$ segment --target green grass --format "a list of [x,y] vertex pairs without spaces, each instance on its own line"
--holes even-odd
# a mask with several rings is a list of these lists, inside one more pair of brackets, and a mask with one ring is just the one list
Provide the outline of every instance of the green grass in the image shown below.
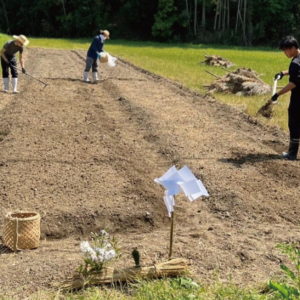
[[48,300],[52,299],[71,300],[144,300],[215,300],[219,299],[226,300],[273,300],[280,299],[270,292],[261,293],[256,290],[252,290],[244,288],[240,288],[233,284],[226,284],[216,283],[212,285],[200,285],[187,278],[179,278],[175,279],[169,279],[149,281],[143,281],[125,288],[124,287],[108,288],[101,288],[95,287],[74,293],[66,294],[59,292],[55,293],[45,292],[38,293],[30,297],[29,300]]
[[[216,54],[228,59],[236,65],[228,70],[232,71],[239,67],[245,67],[250,68],[256,71],[266,83],[272,85],[274,74],[282,70],[287,70],[290,61],[279,51],[271,48],[251,48],[210,45],[178,44],[170,44],[150,42],[132,42],[120,40],[108,40],[105,45],[105,50],[114,55],[118,56],[153,72],[181,83],[188,87],[201,93],[205,92],[204,85],[210,84],[215,78],[204,71],[207,70],[217,75],[223,75],[227,72],[220,68],[207,66],[200,63],[206,54]],[[257,111],[265,102],[269,96],[268,95],[262,96],[245,97],[226,94],[216,94],[216,98],[221,101],[232,105],[242,110],[251,115],[255,115]],[[82,49],[86,50],[89,46],[91,39],[63,39],[41,38],[30,38],[30,47],[40,47],[64,49]],[[280,97],[279,102],[275,109],[275,115],[271,120],[261,119],[268,124],[278,126],[287,131],[287,107],[289,98],[289,94]],[[0,34],[0,41],[2,44],[11,37]],[[286,84],[288,79],[286,77],[278,83],[281,87]]]
[[[28,46],[29,48],[34,47],[50,48],[63,49],[85,49],[89,46],[90,40],[91,39],[65,39],[43,38],[34,38],[28,37],[30,43]],[[12,39],[12,37],[7,35],[3,34],[0,33],[0,45],[2,45],[7,41]]]

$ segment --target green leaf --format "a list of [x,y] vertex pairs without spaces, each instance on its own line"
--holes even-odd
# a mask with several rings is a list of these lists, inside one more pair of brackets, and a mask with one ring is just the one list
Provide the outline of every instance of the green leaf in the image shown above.
[[280,293],[284,298],[285,299],[290,299],[289,296],[289,292],[286,287],[286,286],[283,285],[279,283],[270,281],[269,283],[269,287],[274,290]]
[[176,279],[173,281],[179,286],[183,288],[190,289],[199,288],[199,285],[190,278],[187,278],[184,277]]
[[298,289],[291,286],[288,287],[288,288],[290,295],[299,296],[300,295],[300,291]]
[[297,279],[296,278],[296,276],[293,271],[289,269],[286,265],[281,264],[280,267],[287,275],[289,277],[293,280]]

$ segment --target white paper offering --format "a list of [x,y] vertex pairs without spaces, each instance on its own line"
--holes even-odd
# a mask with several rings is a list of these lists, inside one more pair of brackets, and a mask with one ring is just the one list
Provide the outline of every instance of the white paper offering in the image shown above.
[[190,169],[186,165],[178,171],[174,165],[162,176],[158,178],[154,179],[155,182],[161,184],[165,188],[164,201],[168,211],[169,217],[174,210],[175,203],[174,196],[180,193],[181,189],[186,197],[191,201],[195,200],[202,196],[208,197],[209,195],[201,180],[197,179]]
[[115,67],[116,65],[117,58],[112,56],[109,54],[108,55],[108,60],[107,65],[110,67]]
[[201,181],[196,179],[197,180],[193,180],[186,182],[180,182],[178,183],[186,196],[190,201],[193,201],[197,199],[202,196],[209,196],[206,189]]
[[186,166],[183,167],[178,171],[179,175],[183,178],[185,182],[192,180],[197,180],[197,179],[190,169]]
[[169,217],[171,217],[171,212],[173,212],[174,211],[174,207],[175,203],[174,196],[166,194],[168,193],[166,191],[165,194],[163,198],[168,212]]
[[162,185],[166,190],[168,195],[175,195],[179,194],[180,190],[180,188],[177,183],[178,181],[182,180],[182,179],[178,173],[178,172],[175,166],[173,166],[162,176],[159,178],[154,179],[154,181]]

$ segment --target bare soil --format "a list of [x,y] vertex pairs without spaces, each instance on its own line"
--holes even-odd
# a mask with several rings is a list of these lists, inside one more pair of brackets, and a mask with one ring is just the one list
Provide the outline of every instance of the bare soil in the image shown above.
[[99,84],[86,84],[81,81],[85,51],[29,49],[27,53],[27,68],[29,73],[49,83],[46,87],[28,77],[20,76],[20,95],[0,93],[0,228],[7,212],[19,210],[34,210],[42,214],[41,229],[42,235],[41,246],[35,250],[29,250],[13,253],[2,245],[0,249],[0,293],[22,299],[38,290],[46,290],[73,273],[82,260],[78,244],[91,233],[104,228],[119,239],[123,257],[118,263],[120,267],[133,264],[130,254],[134,246],[141,251],[143,265],[167,259],[170,222],[162,198],[164,190],[153,181],[174,164],[178,167],[186,165],[202,180],[211,196],[192,203],[182,196],[176,198],[174,256],[189,259],[192,271],[203,281],[211,281],[217,277],[225,281],[232,277],[234,282],[249,285],[263,282],[279,271],[278,265],[283,258],[275,248],[276,244],[290,241],[299,242],[300,234],[299,224],[300,194],[299,184],[300,162],[280,160],[280,152],[287,149],[288,136],[283,131],[262,125],[259,121],[233,108],[204,97],[173,82],[138,68],[124,61],[119,61],[117,67],[111,68],[101,64],[101,80]]

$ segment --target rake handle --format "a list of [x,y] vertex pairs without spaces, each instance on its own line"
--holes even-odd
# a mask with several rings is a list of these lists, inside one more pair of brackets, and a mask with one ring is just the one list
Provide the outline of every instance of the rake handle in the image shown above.
[[[27,73],[27,72],[25,73],[24,74],[40,82],[46,86],[49,84],[35,77],[30,74]],[[14,68],[21,72],[22,72],[22,69],[19,68],[15,66],[13,66]]]
[[276,78],[274,81],[272,91],[272,96],[276,93],[277,87],[277,83],[279,79],[280,78]]

